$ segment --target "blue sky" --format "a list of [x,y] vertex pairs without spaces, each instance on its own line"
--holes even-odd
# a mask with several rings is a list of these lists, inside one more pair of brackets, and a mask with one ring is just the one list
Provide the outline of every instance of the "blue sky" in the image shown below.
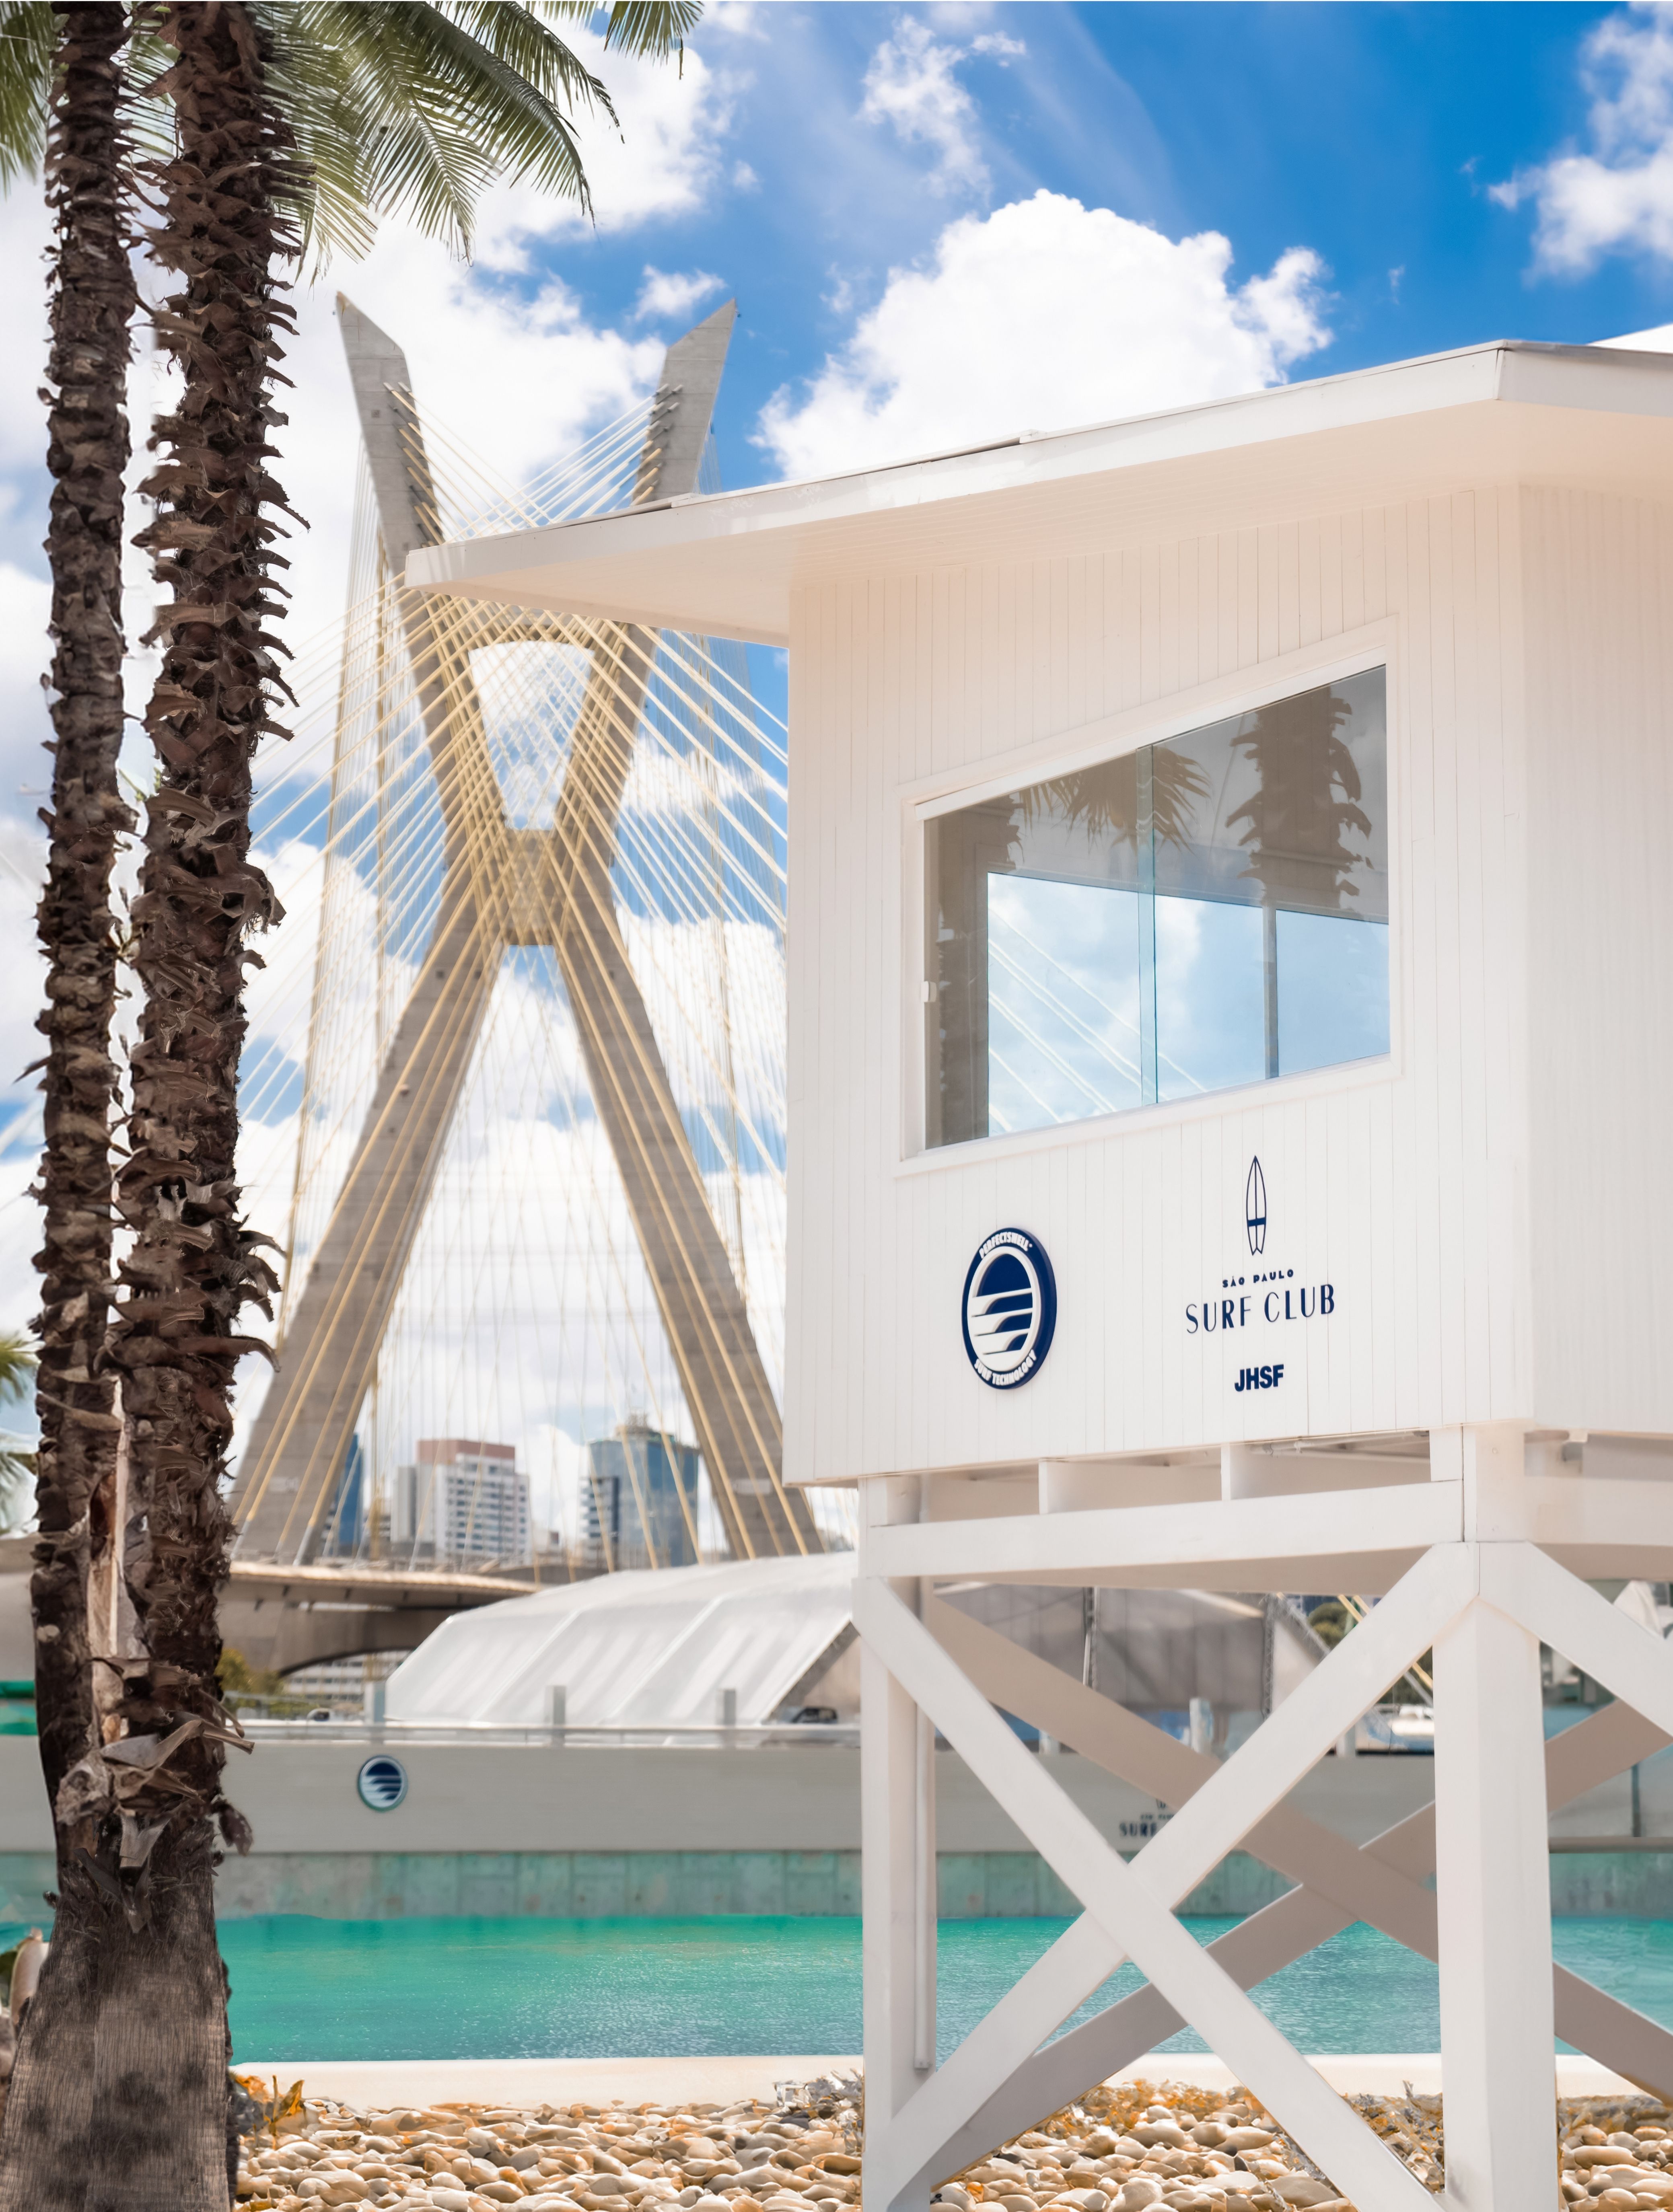
[[[624,136],[585,131],[597,223],[518,189],[491,197],[471,267],[391,223],[365,264],[339,264],[302,294],[281,477],[314,529],[293,547],[296,644],[323,633],[343,605],[356,441],[331,302],[339,284],[405,344],[425,407],[507,477],[532,471],[646,394],[670,338],[731,293],[741,308],[716,426],[727,484],[813,473],[1010,431],[1105,418],[1506,336],[1580,341],[1673,323],[1673,9],[1554,5],[880,5],[727,0],[698,27],[683,73],[597,58],[618,100]],[[0,209],[0,266],[12,321],[0,358],[0,933],[25,948],[39,862],[46,478],[40,465],[44,226],[37,188],[24,184]],[[38,977],[20,957],[0,984],[0,1099],[33,1050]],[[16,1270],[0,1267],[0,1323],[28,1308],[24,1243]],[[130,635],[143,629],[150,588],[135,563]],[[21,1191],[28,1146],[20,1143],[0,1178]],[[155,396],[149,362],[136,374],[137,417]]]
[[[736,189],[722,167],[702,206],[653,225],[657,266],[714,270],[743,307],[719,421],[727,483],[771,478],[780,457],[759,445],[761,409],[842,353],[897,270],[934,263],[938,239],[958,218],[984,222],[1042,190],[1153,227],[1171,240],[1216,231],[1231,242],[1233,289],[1299,246],[1320,258],[1318,320],[1329,341],[1284,365],[1291,376],[1326,374],[1506,335],[1575,342],[1662,323],[1673,314],[1673,238],[1656,236],[1653,168],[1673,134],[1667,79],[1673,30],[1655,11],[1557,5],[1048,5],[916,9],[793,4],[750,9],[745,33],[699,32],[697,46],[737,84],[727,144],[762,179],[758,191]],[[1598,198],[1648,172],[1649,208],[1622,207],[1591,246],[1560,260],[1539,253],[1542,171],[1564,154],[1595,161]],[[624,319],[642,285],[638,235],[567,240],[551,260],[601,321]],[[928,45],[892,64],[903,89],[891,109],[867,96],[878,55],[916,24]],[[1591,112],[1600,100],[1633,108],[1630,127],[1599,131]],[[1005,290],[997,283],[988,300],[995,346],[1007,341]],[[1051,375],[1042,362],[1040,406],[1049,414]],[[1493,189],[1522,179],[1518,205]]]
[[[742,309],[717,421],[724,478],[734,485],[955,439],[973,425],[1003,431],[1166,404],[1213,390],[1341,370],[1500,335],[1583,340],[1673,319],[1673,18],[1657,9],[1554,5],[843,5],[768,0],[710,8],[683,75],[600,61],[621,105],[625,143],[593,127],[583,138],[597,185],[598,227],[521,192],[496,196],[468,273],[392,226],[366,266],[339,263],[305,298],[291,486],[313,519],[298,628],[325,620],[340,582],[353,433],[328,308],[340,283],[405,339],[429,402],[508,470],[548,455],[646,387],[666,337],[731,291]],[[38,362],[18,346],[0,378],[0,555],[13,572],[8,608],[24,617],[23,579],[42,575]],[[6,208],[0,246],[12,300],[39,295],[41,227],[27,186]],[[6,652],[8,707],[28,688],[15,635]],[[1204,263],[1224,256],[1217,301]]]
[[[406,344],[421,398],[435,417],[513,480],[561,453],[652,387],[666,342],[730,293],[741,307],[716,425],[727,484],[816,473],[1013,430],[1106,418],[1507,335],[1579,341],[1673,322],[1673,10],[1563,5],[885,5],[721,0],[699,25],[683,74],[593,54],[617,99],[624,135],[583,127],[597,221],[520,190],[491,196],[469,268],[392,222],[365,264],[339,263],[301,292],[283,479],[313,531],[295,548],[293,641],[320,635],[343,606],[356,441],[332,306],[339,285]],[[0,269],[16,319],[0,371],[0,929],[23,917],[38,846],[46,479],[40,460],[43,222],[37,188],[24,185],[0,207]],[[136,561],[131,630],[143,629],[151,592]],[[22,1039],[0,999],[0,1062]],[[154,397],[145,362],[136,374],[136,418]]]
[[[666,343],[730,294],[741,308],[715,426],[728,485],[839,470],[1013,431],[1111,418],[1506,336],[1578,342],[1673,324],[1673,9],[1502,4],[882,5],[724,0],[699,25],[682,74],[593,55],[617,99],[624,134],[583,129],[597,222],[518,188],[491,195],[470,267],[391,222],[364,264],[340,264],[301,291],[279,477],[313,529],[291,544],[295,647],[325,638],[344,605],[358,442],[332,303],[338,285],[405,346],[425,412],[507,480],[533,474],[653,390]],[[31,955],[46,723],[38,680],[46,659],[43,220],[38,188],[21,185],[0,208],[0,271],[9,326],[0,353],[0,938],[10,956],[0,974],[0,1328],[20,1324],[33,1309],[33,1094],[13,1075],[36,1055],[40,976]],[[253,989],[262,1030],[289,974],[303,1006],[318,912],[276,866],[291,915]],[[295,1120],[247,1130],[243,1170],[262,1226],[282,1226]],[[538,1518],[574,1478],[572,1406],[566,1445],[536,1482]],[[149,356],[133,380],[137,443],[161,386]],[[136,558],[127,612],[131,640],[146,629],[152,589]],[[334,661],[327,642],[312,664],[328,701]],[[150,671],[137,647],[130,666],[137,705]]]

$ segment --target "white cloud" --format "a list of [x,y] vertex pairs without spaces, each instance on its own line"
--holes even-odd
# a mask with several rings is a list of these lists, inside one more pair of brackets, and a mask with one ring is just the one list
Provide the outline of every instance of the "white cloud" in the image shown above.
[[[276,473],[313,527],[286,544],[295,601],[284,634],[307,672],[296,741],[282,752],[283,772],[301,781],[321,769],[316,746],[332,698],[353,511],[358,435],[332,299],[339,286],[405,347],[422,405],[503,482],[520,482],[649,393],[662,362],[662,338],[598,327],[569,285],[546,275],[552,245],[588,234],[580,211],[522,188],[490,193],[484,205],[474,266],[459,265],[401,223],[389,224],[364,262],[341,261],[296,299],[300,325],[283,366],[293,381]],[[623,137],[594,121],[583,134],[599,231],[618,233],[654,217],[684,218],[726,185],[735,84],[688,47],[684,74],[610,55],[597,64],[617,99]],[[31,820],[51,769],[37,742],[50,732],[37,678],[46,660],[45,580],[0,560],[0,937],[15,954],[0,989],[0,1107],[12,1076],[39,1048],[32,1024],[41,997],[31,919],[43,840]],[[300,1127],[289,1090],[305,1044],[320,911],[319,854],[299,836],[277,834],[263,854],[290,917],[259,949],[272,966],[252,974],[252,1029],[278,1042],[274,1082],[245,1129],[240,1165],[252,1216],[265,1231],[283,1233]],[[562,1248],[545,1233],[585,1207],[583,1166],[599,1153],[597,1127],[557,1130],[520,1099],[530,1062],[509,1032],[536,1022],[532,993],[511,988],[500,1058],[511,1073],[481,1106],[475,1138],[505,1199],[490,1254],[527,1242],[552,1272],[599,1267],[604,1230],[587,1246],[584,1218]],[[0,260],[18,301],[17,341],[0,356],[0,519],[13,487],[30,541],[43,534],[37,483],[46,428],[34,394],[40,380],[45,286],[38,257],[46,234],[37,190],[21,187],[0,206]],[[660,1393],[677,1418],[678,1391],[642,1269],[614,1310],[601,1281],[590,1293],[620,1340],[581,1357],[578,1382],[546,1341],[511,1369],[532,1433],[541,1413],[591,1388],[593,1414],[606,1425],[628,1407],[605,1387],[612,1376],[642,1404]],[[9,1132],[0,1126],[0,1326],[22,1320],[39,1297],[27,1257],[39,1238],[34,1207],[23,1194],[39,1152],[39,1117],[28,1095]],[[766,1297],[782,1279],[782,1238],[772,1205],[745,1190],[743,1231]],[[469,1382],[485,1432],[500,1434],[492,1333],[471,1347]],[[701,1000],[703,947],[672,953],[669,1001]],[[157,365],[149,354],[136,363],[132,413],[138,444],[160,388]],[[364,1078],[374,1041],[368,976],[352,1001],[363,1051],[349,1073]],[[128,617],[131,641],[155,593],[137,555]],[[544,1198],[531,1233],[517,1198],[532,1157]],[[425,1368],[438,1403],[460,1387],[442,1358]],[[717,282],[696,270],[657,279],[698,297]],[[259,1401],[266,1369],[249,1362],[244,1417]],[[358,1127],[359,1096],[349,1098],[338,1157]],[[624,1200],[613,1200],[608,1234],[630,1239]],[[450,459],[439,435],[432,448],[438,468],[475,472]],[[581,1285],[579,1320],[563,1323],[577,1340],[588,1318]],[[137,658],[131,671],[142,693],[147,669]],[[637,1340],[650,1343],[647,1382]],[[666,288],[655,311],[676,312]]]
[[884,295],[799,400],[782,389],[763,410],[758,437],[789,477],[836,472],[1025,428],[1058,428],[1197,402],[1281,381],[1287,365],[1329,343],[1319,287],[1325,272],[1316,253],[1297,246],[1238,289],[1227,285],[1232,246],[1212,231],[1174,242],[1150,227],[1044,191],[984,217],[964,216],[944,229],[928,269],[892,271]]
[[765,20],[767,10],[762,0],[712,0],[703,16],[703,28],[705,34],[717,30],[764,44],[770,36]]
[[[0,1154],[0,1327],[9,1332],[28,1329],[40,1307],[40,1282],[28,1256],[40,1241],[41,1220],[37,1202],[28,1194],[40,1167],[39,1123],[35,1123],[34,1140]],[[20,1407],[9,1407],[7,1425],[27,1431],[32,1425]]]
[[37,392],[45,378],[47,349],[47,273],[43,258],[51,236],[40,180],[21,178],[0,202],[0,264],[8,272],[9,340],[0,349],[0,468],[42,467],[46,451],[45,425]]
[[[505,478],[515,482],[645,396],[655,383],[661,343],[593,326],[575,294],[560,281],[528,282],[538,248],[591,230],[579,208],[525,186],[490,191],[481,205],[474,264],[460,264],[401,222],[386,222],[365,260],[340,259],[296,296],[299,327],[283,366],[295,388],[278,399],[292,419],[277,434],[279,480],[312,528],[287,544],[294,602],[286,639],[298,653],[342,611],[358,439],[332,302],[341,288],[405,347],[421,402],[458,432]],[[581,138],[599,231],[608,233],[696,210],[720,181],[736,84],[688,45],[682,70],[605,51],[590,31],[565,33],[611,88],[621,123],[619,134],[600,116],[580,118]],[[0,470],[40,467],[46,427],[35,394],[44,363],[36,346],[0,347]],[[21,185],[0,206],[0,264],[31,320],[44,328],[45,277],[38,259],[48,235],[38,185]],[[155,362],[144,352],[135,363],[131,412],[141,447],[155,389]],[[137,561],[128,615],[131,643],[144,628],[152,591]],[[8,620],[0,679],[12,708],[9,659],[26,634]],[[11,580],[0,581],[0,611],[12,612]]]
[[[698,208],[721,171],[722,143],[732,127],[734,101],[743,81],[710,66],[689,42],[680,64],[627,56],[589,32],[569,27],[563,36],[608,87],[622,127],[617,135],[601,114],[578,117],[579,140],[593,200],[593,219],[600,233],[620,232],[651,219],[689,213]],[[478,256],[495,266],[515,265],[520,236],[587,229],[589,221],[573,203],[552,201],[527,185],[501,198],[498,219],[484,224]]]
[[736,190],[745,192],[754,191],[760,188],[760,178],[747,161],[740,160],[735,164],[732,175],[732,182]]
[[[474,264],[458,264],[404,223],[386,223],[365,260],[339,260],[297,299],[299,328],[285,366],[296,387],[285,402],[292,422],[275,437],[282,456],[276,472],[312,532],[289,546],[295,600],[288,629],[294,650],[321,632],[342,611],[358,438],[333,302],[339,288],[405,349],[420,404],[461,439],[506,483],[519,483],[650,392],[661,363],[662,344],[654,337],[634,338],[590,324],[576,294],[557,277],[530,285],[537,250],[589,228],[578,208],[523,185],[490,191],[481,207]],[[592,33],[565,33],[610,88],[621,123],[619,137],[602,118],[582,118],[581,141],[599,230],[609,232],[694,210],[716,185],[736,85],[688,45],[682,69],[605,52]]]
[[51,757],[40,748],[52,735],[40,681],[52,654],[47,627],[52,592],[46,580],[0,560],[0,812],[33,821],[38,809],[46,804],[52,773]]
[[1625,252],[1673,259],[1673,12],[1662,5],[1637,4],[1606,18],[1590,33],[1582,50],[1581,79],[1592,99],[1588,115],[1589,150],[1569,149],[1491,188],[1490,197],[1509,209],[1530,201],[1536,209],[1536,265],[1550,274],[1576,277],[1590,271],[1609,253]]
[[931,191],[940,194],[958,188],[980,191],[989,183],[988,172],[976,144],[975,103],[952,72],[966,50],[937,40],[924,25],[910,15],[902,17],[891,37],[877,46],[867,70],[861,118],[867,121],[888,123],[903,144],[926,144],[936,152],[936,166],[927,179]]
[[0,819],[0,941],[7,949],[7,987],[0,995],[0,1328],[15,1329],[27,1326],[39,1305],[40,1294],[31,1257],[40,1240],[40,1213],[27,1190],[34,1179],[42,1142],[37,1077],[22,1078],[22,1071],[45,1051],[45,1042],[33,1024],[43,1000],[44,967],[35,943],[34,914],[44,867],[44,842],[13,821]]
[[[340,264],[331,272],[346,295],[404,349],[419,405],[507,483],[519,483],[648,394],[654,386],[664,349],[656,337],[634,338],[590,324],[576,295],[556,278],[532,290],[479,275],[405,229],[391,227],[363,263]],[[298,298],[298,331],[286,365],[297,387],[284,401],[291,420],[274,438],[281,454],[275,471],[292,504],[313,526],[288,545],[295,601],[286,629],[297,653],[341,617],[346,587],[359,435],[334,302],[334,286],[326,283]]]
[[[1250,278],[1234,296],[1232,319],[1238,331],[1255,339],[1262,356],[1259,381],[1263,384],[1279,380],[1282,368],[1320,348],[1329,338],[1321,323],[1319,285],[1323,271],[1319,257],[1309,248],[1290,247],[1279,257],[1268,274]],[[1230,243],[1214,234],[1203,234],[1224,251],[1222,271],[1231,260]]]
[[999,59],[1001,66],[1007,65],[1009,58],[1026,56],[1026,44],[1001,33],[981,34],[971,42],[971,52]]
[[697,305],[721,288],[723,279],[704,271],[664,272],[648,264],[643,270],[644,280],[633,312],[635,320],[677,319],[687,316]]
[[45,872],[45,842],[10,823],[0,824],[0,941],[6,945],[8,969],[14,977],[27,981],[24,990],[10,989],[0,1003],[0,1114],[9,1116],[25,1094],[14,1085],[22,1069],[45,1052],[46,1043],[33,1025],[42,1003],[43,964],[35,947],[35,911]]

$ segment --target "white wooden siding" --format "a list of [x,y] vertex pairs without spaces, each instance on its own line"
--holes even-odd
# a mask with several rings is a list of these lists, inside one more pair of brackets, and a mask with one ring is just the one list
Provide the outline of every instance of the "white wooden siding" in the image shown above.
[[1529,946],[1529,1174],[1516,1196],[1535,1289],[1527,1316],[1534,1409],[1541,1419],[1585,1429],[1666,1431],[1673,1371],[1673,772],[1670,767],[1673,603],[1673,519],[1664,510],[1574,489],[1536,489],[1524,493],[1529,655],[1526,765],[1518,803],[1526,820],[1524,896]]
[[[1666,1238],[1673,1202],[1665,1139],[1673,1004],[1666,648],[1673,576],[1669,517],[1577,494],[1491,485],[1363,511],[1063,560],[809,583],[793,600],[789,977],[792,1191],[787,1462],[794,1480],[1524,1418],[1560,1425],[1673,1431]],[[901,886],[907,796],[928,777],[977,781],[1029,746],[1048,764],[1054,743],[1099,718],[1170,702],[1378,623],[1389,623],[1394,1059],[1028,1139],[905,1161],[915,1120],[921,919]],[[1012,1394],[985,1389],[970,1372],[959,1338],[960,1287],[980,1238],[1013,1222],[1043,1238],[1059,1278],[1057,1340],[1038,1376]],[[1335,1316],[1273,1333],[1189,1337],[1183,1312],[1244,1255],[1243,1183],[1257,1151],[1268,1180],[1269,1256],[1337,1288]],[[1281,1356],[1284,1386],[1251,1397],[1231,1389],[1239,1365]]]

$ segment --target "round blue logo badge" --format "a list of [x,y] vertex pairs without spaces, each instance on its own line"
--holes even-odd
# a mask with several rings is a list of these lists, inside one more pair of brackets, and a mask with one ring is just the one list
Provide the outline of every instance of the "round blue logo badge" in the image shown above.
[[360,1767],[356,1785],[362,1802],[370,1809],[381,1813],[397,1808],[405,1798],[409,1787],[407,1771],[399,1760],[387,1754],[379,1754],[367,1759]]
[[963,1340],[969,1361],[979,1380],[993,1389],[1010,1389],[1031,1379],[1049,1352],[1055,1331],[1057,1302],[1054,1273],[1046,1253],[1036,1239],[1019,1229],[1007,1227],[985,1238],[972,1261],[964,1281],[962,1312]]

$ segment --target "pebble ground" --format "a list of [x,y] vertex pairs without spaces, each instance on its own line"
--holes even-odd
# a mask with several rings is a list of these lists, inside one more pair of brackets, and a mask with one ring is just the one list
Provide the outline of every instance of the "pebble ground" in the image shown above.
[[[859,2203],[863,2116],[855,2083],[785,2086],[777,2105],[512,2107],[458,2104],[359,2112],[325,2100],[306,2100],[287,2115],[266,2117],[247,2138],[238,2194],[244,2212],[306,2212],[364,2203],[417,2212],[486,2212],[513,2203],[529,2212],[770,2212],[837,2211]],[[1099,2088],[943,2183],[936,2197],[951,2212],[1353,2212],[1353,2207],[1250,2097],[1174,2084],[1137,2082]],[[1554,2207],[1673,2209],[1673,2137],[1667,2107],[1650,2099],[1563,2100],[1554,2115]],[[1367,2124],[1432,2192],[1444,2187],[1445,2148],[1440,2098],[1351,2098]]]

